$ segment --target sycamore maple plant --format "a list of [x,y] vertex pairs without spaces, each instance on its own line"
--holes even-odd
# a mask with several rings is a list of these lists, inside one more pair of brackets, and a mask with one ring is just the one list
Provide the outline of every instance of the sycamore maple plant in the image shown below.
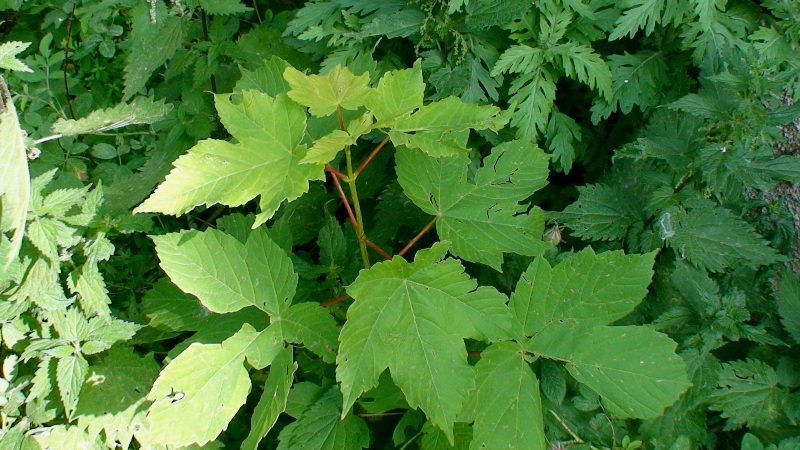
[[777,183],[800,180],[799,138],[790,139],[800,113],[800,2],[782,0],[629,0],[309,0],[304,2],[253,0],[0,0],[0,258],[0,440],[3,448],[242,448],[319,449],[388,448],[436,450],[495,448],[652,449],[735,448],[751,450],[795,448],[799,419],[800,280],[786,268],[800,224],[772,193]]
[[[235,207],[259,196],[260,211],[252,220],[238,215],[226,228],[235,232],[193,230],[153,237],[161,266],[174,284],[215,314],[234,315],[214,344],[195,337],[160,373],[149,395],[145,442],[172,445],[204,444],[216,438],[245,402],[251,386],[250,372],[270,368],[262,398],[257,405],[245,448],[253,448],[286,409],[294,371],[293,348],[299,344],[335,366],[336,384],[280,433],[281,448],[328,448],[330,439],[345,439],[344,448],[366,448],[370,443],[365,422],[352,411],[370,390],[396,388],[396,407],[422,411],[432,426],[425,427],[429,440],[440,434],[449,442],[479,448],[544,448],[545,442],[539,384],[530,365],[543,358],[563,363],[574,378],[599,394],[609,412],[621,418],[655,418],[689,386],[683,361],[674,352],[676,344],[663,334],[640,326],[609,326],[629,313],[646,295],[655,254],[625,255],[619,251],[596,254],[588,248],[552,266],[541,255],[552,245],[542,240],[545,220],[541,209],[521,202],[546,184],[548,157],[532,143],[517,140],[497,145],[476,170],[469,172],[469,130],[500,129],[509,119],[497,107],[466,104],[452,97],[423,105],[424,86],[420,65],[387,73],[371,88],[368,74],[357,76],[338,65],[325,75],[305,75],[274,57],[238,86],[233,94],[214,96],[220,119],[236,141],[203,140],[176,161],[174,171],[135,212],[184,213],[198,206],[220,203]],[[353,300],[340,331],[333,316],[319,303],[295,300],[298,278],[288,251],[292,243],[277,229],[263,227],[282,203],[300,198],[327,171],[339,193],[359,243],[363,269],[345,291]],[[441,241],[405,260],[410,244],[393,257],[365,236],[356,181],[361,172],[389,140],[396,146],[397,177],[407,198],[433,218],[421,233],[434,225]],[[456,258],[500,269],[504,252],[536,257],[520,279],[510,299],[492,287],[478,285]],[[359,166],[354,163],[350,146],[371,133],[379,143]],[[483,343],[479,363],[470,365],[465,340]],[[470,437],[458,432],[461,423],[473,423]],[[197,416],[208,418],[204,427],[196,427]],[[388,260],[372,265],[375,254]]]

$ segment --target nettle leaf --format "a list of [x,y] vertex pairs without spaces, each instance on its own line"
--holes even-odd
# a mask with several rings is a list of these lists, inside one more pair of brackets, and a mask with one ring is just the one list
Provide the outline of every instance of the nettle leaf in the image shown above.
[[453,425],[475,383],[475,374],[468,363],[464,338],[497,340],[510,337],[510,313],[505,304],[505,296],[490,287],[480,287],[464,273],[464,267],[454,259],[443,260],[449,244],[437,243],[431,249],[418,251],[414,262],[410,263],[399,257],[377,264],[362,273],[346,290],[355,301],[348,310],[347,320],[340,334],[340,349],[337,359],[337,375],[344,398],[344,412],[348,411],[359,396],[377,385],[381,373],[388,367],[396,384],[402,389],[411,408],[420,407],[436,425],[453,441]]
[[200,5],[208,14],[215,15],[226,15],[237,14],[249,11],[253,9],[244,5],[241,0],[199,0]]
[[0,69],[12,70],[24,72],[34,72],[28,66],[15,57],[20,53],[28,48],[32,44],[29,42],[11,41],[0,44]]
[[297,364],[293,361],[291,349],[282,349],[273,360],[267,380],[264,385],[262,395],[251,416],[251,428],[248,435],[241,445],[240,449],[256,450],[260,441],[270,430],[276,422],[280,414],[285,411],[294,374],[297,369]]
[[519,280],[509,304],[522,324],[526,335],[534,335],[551,326],[562,322],[577,323],[583,326],[608,325],[630,313],[645,298],[653,273],[653,267],[656,251],[643,255],[626,255],[621,251],[611,251],[595,254],[591,247],[587,248],[563,260],[553,268],[544,257],[536,258]]
[[189,23],[189,15],[182,16],[169,14],[166,5],[161,2],[155,2],[155,23],[151,22],[151,17],[148,3],[138,2],[131,12],[131,24],[132,30],[127,41],[131,46],[131,52],[128,57],[124,76],[125,86],[122,102],[126,101],[146,86],[148,80],[155,71],[174,55],[177,50],[183,47]]
[[291,261],[284,251],[268,237],[263,227],[251,233],[245,245],[229,235],[210,228],[202,232],[194,230],[153,237],[162,268],[176,285],[184,291],[197,297],[203,305],[213,312],[224,313],[237,311],[248,306],[255,306],[273,316],[277,316],[287,309],[296,289],[298,278],[294,271]]
[[280,443],[276,450],[356,450],[368,447],[370,443],[368,427],[364,420],[353,415],[342,418],[341,395],[337,388],[332,388],[313,405],[305,411],[300,419],[283,428],[279,436]]
[[778,387],[778,376],[773,368],[758,360],[749,359],[745,361],[736,361],[722,364],[722,369],[719,373],[718,389],[712,396],[710,409],[720,411],[727,420],[724,430],[730,430],[737,429],[745,425],[749,427],[761,427],[773,423],[780,408],[781,401],[787,398],[789,389]]
[[65,412],[68,418],[72,418],[74,412],[78,402],[82,386],[88,374],[88,362],[80,355],[76,354],[72,354],[64,357],[58,358],[56,368],[56,379],[60,396],[64,406]]
[[527,448],[531,449],[546,448],[539,383],[524,356],[524,352],[520,345],[510,342],[501,342],[493,344],[481,352],[481,358],[475,367],[477,380],[476,389],[465,411],[466,415],[474,420],[471,449]]
[[642,221],[639,211],[635,210],[617,184],[596,184],[577,187],[579,194],[578,200],[568,206],[561,212],[553,214],[556,218],[580,237],[593,240],[620,240],[625,237],[629,229],[634,223]]
[[800,278],[789,270],[785,270],[781,275],[780,288],[778,292],[777,299],[778,312],[784,327],[792,337],[796,343],[800,343]]
[[742,264],[754,268],[784,260],[785,257],[781,255],[759,236],[752,226],[724,207],[714,206],[695,208],[689,210],[668,212],[674,234],[665,241],[680,257],[687,259],[695,265],[710,271],[719,273],[730,267]]
[[122,103],[112,108],[93,111],[86,117],[76,120],[59,119],[52,125],[52,131],[63,136],[72,136],[80,134],[97,133],[108,131],[130,125],[143,124],[152,124],[164,118],[172,109],[172,104],[166,104],[163,99],[157,102],[149,97],[141,97],[129,103]]
[[175,167],[155,192],[133,212],[159,212],[176,215],[185,213],[197,206],[221,203],[230,206],[239,206],[259,195],[261,211],[256,217],[253,228],[262,224],[271,217],[284,200],[292,201],[307,192],[309,181],[324,179],[323,165],[300,164],[306,153],[306,147],[300,144],[304,137],[306,117],[305,109],[281,94],[274,97],[255,91],[243,91],[240,103],[233,104],[230,95],[216,95],[216,104],[222,123],[238,142],[234,144],[214,139],[201,141],[175,162]]
[[452,253],[467,260],[486,264],[499,271],[505,252],[526,255],[539,255],[550,246],[541,239],[544,225],[543,211],[537,207],[530,208],[519,203],[547,184],[547,155],[532,143],[513,141],[496,146],[475,174],[473,181],[468,180],[469,157],[465,155],[435,159],[413,149],[399,149],[396,155],[398,179],[408,197],[424,211],[439,218],[436,225],[440,239],[452,241]]
[[449,97],[437,102],[422,106],[413,114],[399,118],[388,133],[395,145],[404,145],[410,148],[418,148],[432,157],[450,156],[460,153],[465,153],[470,150],[466,147],[469,129],[481,130],[486,129],[497,131],[503,127],[510,118],[508,114],[498,115],[500,109],[490,105],[467,104],[455,97]]
[[0,210],[0,231],[14,231],[10,243],[10,247],[2,264],[3,269],[7,269],[16,258],[19,252],[23,239],[28,208],[31,195],[31,184],[23,132],[20,126],[16,110],[4,80],[0,76],[0,160],[4,162],[0,166],[0,199],[2,206]]
[[309,107],[309,112],[312,116],[321,117],[327,116],[337,111],[337,108],[354,110],[364,105],[366,97],[370,94],[369,79],[369,74],[365,73],[357,77],[348,69],[338,65],[325,75],[306,75],[292,67],[287,67],[284,73],[284,78],[292,88],[286,93],[291,99],[304,106]]
[[[244,365],[246,352],[260,334],[248,325],[244,325],[240,331],[220,344],[205,344],[193,343],[176,358],[169,363],[159,376],[147,397],[153,402],[148,411],[147,420],[148,428],[146,445],[168,445],[178,447],[194,444],[202,445],[214,439],[224,430],[237,411],[245,402],[251,386],[249,375]],[[203,426],[198,426],[197,417],[204,418]]]
[[621,418],[653,418],[661,415],[666,407],[674,403],[691,384],[688,379],[685,365],[681,357],[675,354],[676,343],[667,336],[648,328],[637,326],[610,327],[606,326],[594,326],[576,321],[559,321],[550,325],[531,339],[525,348],[539,355],[565,362],[569,372],[578,381],[588,386],[602,397],[605,406],[609,412]]

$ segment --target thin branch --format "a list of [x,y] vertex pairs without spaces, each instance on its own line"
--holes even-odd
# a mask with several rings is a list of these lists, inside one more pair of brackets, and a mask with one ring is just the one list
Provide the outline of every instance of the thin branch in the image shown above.
[[390,139],[387,135],[367,157],[360,164],[355,171],[356,175],[360,174],[368,165],[385,145]]
[[578,436],[575,433],[561,417],[553,410],[548,410],[562,426],[571,436],[574,440],[569,444],[584,444],[585,442]]
[[365,236],[364,239],[365,243],[374,250],[386,259],[391,261],[392,256],[370,240]]
[[347,294],[343,294],[343,295],[330,299],[320,303],[321,306],[330,306],[345,300],[351,297]]
[[436,222],[440,216],[436,216],[401,250],[398,254],[399,256],[403,256],[407,251],[411,249],[424,234],[427,233]]
[[[337,190],[342,200],[346,210],[349,218],[354,228],[357,228],[357,222],[343,189],[337,176],[332,172],[332,179]],[[326,167],[330,173],[333,169],[329,164]]]
[[76,117],[73,109],[72,102],[67,75],[68,70],[67,70],[70,63],[69,54],[69,46],[71,38],[71,30],[74,19],[75,5],[73,7],[68,18],[65,40],[64,61],[62,68],[66,99],[71,118],[74,120]]
[[347,175],[346,175],[340,171],[334,168],[329,164],[326,164],[326,170],[340,178],[340,179],[344,181],[348,181]]

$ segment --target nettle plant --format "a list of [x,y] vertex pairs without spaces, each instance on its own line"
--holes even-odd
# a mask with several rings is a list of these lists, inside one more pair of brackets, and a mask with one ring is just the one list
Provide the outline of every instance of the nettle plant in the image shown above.
[[[676,342],[646,326],[613,326],[647,296],[656,252],[629,256],[620,251],[594,252],[591,248],[558,257],[544,235],[544,211],[525,200],[547,184],[548,156],[530,141],[499,142],[481,161],[470,145],[471,130],[489,132],[501,129],[510,117],[494,106],[467,104],[453,96],[425,104],[421,66],[388,72],[372,87],[368,74],[356,75],[338,65],[323,75],[306,75],[274,57],[254,71],[246,71],[232,94],[214,95],[220,120],[233,140],[203,139],[177,160],[163,184],[134,211],[180,215],[199,207],[220,204],[236,208],[259,196],[259,211],[254,215],[235,213],[219,218],[216,227],[152,236],[161,266],[169,278],[158,282],[144,299],[151,328],[196,332],[174,348],[146,397],[149,404],[136,436],[142,444],[182,446],[212,442],[228,426],[254,389],[261,392],[241,448],[255,448],[284,412],[295,419],[281,428],[278,448],[353,449],[371,446],[369,419],[387,414],[403,415],[391,435],[395,445],[406,447],[418,439],[423,448],[545,448],[544,416],[554,415],[579,444],[583,442],[545,402],[562,402],[568,383],[578,382],[587,399],[598,395],[607,414],[617,419],[657,417],[689,387],[684,361],[675,354]],[[369,238],[362,191],[370,188],[359,179],[372,161],[386,163],[393,148],[399,189],[390,190],[426,213],[429,221],[396,255]],[[293,252],[293,237],[307,231],[292,228],[292,206],[313,195],[326,174],[339,196],[355,236],[328,212],[338,206],[329,202],[313,213],[326,216],[318,238],[318,264],[304,251]],[[509,296],[468,276],[465,265],[503,269],[504,254],[517,254],[531,261]],[[406,258],[432,228],[440,240]],[[358,253],[347,250],[348,242],[358,245]],[[82,396],[98,388],[87,384]],[[338,294],[326,301],[325,292]]]

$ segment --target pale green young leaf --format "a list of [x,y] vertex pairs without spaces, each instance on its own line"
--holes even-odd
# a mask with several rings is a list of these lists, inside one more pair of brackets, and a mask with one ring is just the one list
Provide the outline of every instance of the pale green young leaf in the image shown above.
[[580,382],[585,384],[600,395],[608,412],[623,418],[652,418],[661,415],[665,408],[675,402],[690,385],[683,360],[674,353],[677,344],[665,335],[648,328],[637,326],[609,327],[605,326],[593,326],[576,321],[556,322],[544,329],[530,340],[525,348],[544,357],[564,361],[571,375]]
[[283,73],[289,65],[286,61],[276,56],[271,56],[270,58],[262,60],[261,65],[252,71],[240,67],[242,76],[237,82],[234,88],[234,92],[241,92],[247,90],[257,90],[273,97],[286,92],[292,87],[283,79]]
[[172,109],[172,105],[166,103],[163,99],[156,102],[149,96],[136,99],[129,103],[123,103],[111,108],[93,111],[86,117],[75,120],[59,118],[52,126],[52,131],[63,136],[72,136],[80,134],[88,134],[105,132],[130,125],[145,124],[152,124],[164,118]]
[[[147,414],[148,432],[146,445],[168,445],[177,447],[195,444],[202,445],[214,439],[226,428],[236,412],[245,402],[251,386],[250,378],[244,364],[246,350],[259,335],[251,326],[245,324],[240,331],[220,344],[192,344],[162,370],[147,397],[152,403]],[[198,426],[197,418],[203,418],[203,426]]]
[[143,404],[147,393],[158,375],[159,367],[152,354],[142,357],[136,354],[132,347],[116,347],[89,368],[89,374],[82,388],[80,397],[75,413],[79,426],[85,429],[88,435],[95,437],[103,434],[106,444],[110,447],[118,443],[123,448],[128,448],[134,436],[134,428],[144,426],[145,408]]
[[361,136],[371,131],[373,123],[373,117],[371,113],[367,112],[357,119],[350,121],[347,125],[347,131],[337,129],[326,135],[314,141],[313,145],[309,149],[307,154],[301,163],[326,164],[333,160],[341,150],[356,143]]
[[784,270],[781,276],[780,284],[780,288],[777,294],[777,302],[778,312],[784,327],[795,342],[800,343],[800,278],[789,270]]
[[417,150],[401,149],[396,154],[398,179],[408,197],[427,213],[439,217],[435,227],[441,239],[452,241],[452,254],[474,262],[479,262],[500,270],[504,252],[538,256],[549,246],[541,239],[544,225],[543,212],[537,207],[530,208],[519,203],[547,184],[547,155],[533,144],[513,140],[496,147],[475,174],[474,182],[468,181],[467,172],[470,161],[467,155],[434,159]]
[[176,51],[184,45],[189,22],[189,15],[182,16],[170,14],[164,2],[155,2],[155,23],[151,23],[151,19],[148,2],[138,2],[131,12],[131,32],[127,41],[130,45],[131,52],[127,60],[124,77],[125,85],[122,101],[124,102],[131,98],[144,87],[148,80],[155,71],[174,55]]
[[80,392],[85,379],[88,374],[88,363],[82,356],[73,354],[62,358],[58,358],[56,369],[56,379],[61,400],[62,400],[67,417],[71,419],[78,403]]
[[176,285],[184,291],[197,296],[201,303],[211,311],[219,313],[233,312],[248,306],[255,306],[273,316],[278,316],[285,310],[295,293],[298,278],[294,271],[291,261],[284,251],[268,237],[266,231],[261,228],[252,233],[244,245],[231,236],[213,229],[201,232],[194,230],[153,237],[162,268]]
[[612,79],[611,71],[607,64],[592,48],[585,45],[577,45],[573,43],[567,43],[551,49],[560,57],[560,62],[566,76],[577,80],[585,84],[592,89],[597,89],[602,97],[609,101],[613,98]]
[[718,273],[736,265],[743,265],[754,268],[762,265],[766,265],[785,259],[777,251],[769,246],[768,242],[761,238],[752,226],[725,208],[717,206],[711,206],[676,212],[670,216],[674,234],[666,240],[668,246],[672,248],[681,258],[685,258],[697,266]]
[[280,443],[276,450],[357,450],[366,448],[370,445],[369,430],[363,419],[350,414],[342,420],[341,395],[337,388],[332,388],[312,406],[306,411],[300,419],[283,428],[279,436]]
[[652,277],[655,252],[644,255],[626,255],[621,251],[608,251],[596,255],[590,246],[563,260],[553,268],[545,258],[537,258],[520,278],[509,304],[522,324],[526,335],[534,335],[551,325],[564,322],[577,323],[583,326],[607,325],[629,314],[645,297]]
[[[122,320],[113,317],[103,316],[95,316],[88,320],[88,325],[83,332],[79,336],[79,340],[86,341],[81,350],[86,354],[93,354],[110,348],[117,342],[130,340],[140,328],[144,326],[135,323]],[[95,351],[85,351],[87,345]]]
[[292,359],[292,352],[288,349],[282,349],[273,360],[268,377],[264,385],[262,395],[251,416],[251,426],[249,434],[242,443],[240,448],[244,450],[256,450],[261,440],[275,424],[280,414],[285,411],[290,390],[294,381],[293,377],[298,365]]
[[0,76],[0,161],[4,161],[0,166],[0,199],[2,203],[0,231],[13,231],[10,248],[2,265],[4,272],[18,255],[22,242],[25,230],[25,225],[31,193],[31,182],[29,172],[23,132],[20,126],[16,110],[9,93],[4,79]]
[[719,376],[718,388],[711,398],[710,410],[721,411],[721,416],[727,419],[725,430],[737,429],[743,426],[754,427],[761,427],[771,424],[774,420],[782,402],[789,394],[787,389],[778,386],[778,376],[774,369],[761,361],[753,359],[749,359],[745,361],[735,361],[723,364]]
[[387,72],[379,81],[376,87],[371,90],[364,103],[367,109],[372,112],[378,122],[375,126],[382,127],[391,127],[397,119],[409,114],[423,105],[425,85],[422,78],[421,60],[417,60],[412,68]]
[[510,114],[500,114],[499,108],[489,105],[467,104],[455,97],[449,97],[442,100],[422,106],[413,114],[399,118],[389,132],[390,137],[395,145],[404,145],[410,148],[418,148],[433,157],[450,156],[468,151],[466,144],[469,129],[498,131],[508,122]]
[[510,342],[502,342],[493,344],[482,351],[480,360],[475,367],[476,373],[476,389],[464,412],[474,421],[471,449],[497,449],[506,448],[521,449],[526,448],[533,449],[546,447],[545,441],[539,383],[530,367],[524,358],[524,352],[520,345]]
[[280,324],[283,339],[289,342],[299,344],[304,346],[322,358],[325,362],[332,362],[336,359],[337,340],[339,333],[335,319],[325,308],[314,302],[306,302],[293,305],[278,318],[274,318],[275,325]]
[[75,234],[75,230],[62,222],[62,221],[46,217],[37,217],[28,224],[26,237],[42,254],[46,258],[52,262],[58,261],[59,255],[59,244],[67,243]]
[[26,64],[15,57],[20,53],[28,48],[32,44],[29,42],[11,41],[0,44],[0,69],[11,70],[25,72],[34,72]]
[[284,73],[284,78],[292,88],[286,93],[290,98],[301,105],[309,107],[309,114],[318,117],[324,117],[336,112],[338,108],[354,110],[364,105],[365,101],[371,90],[369,86],[369,74],[365,73],[359,76],[355,75],[348,69],[338,65],[325,75],[306,75],[292,67],[287,67]]
[[200,7],[209,14],[214,15],[225,15],[238,14],[252,10],[253,9],[244,5],[241,0],[199,0]]
[[216,104],[222,123],[237,140],[237,144],[212,139],[201,141],[175,162],[175,167],[155,192],[133,212],[159,212],[176,215],[185,213],[197,206],[221,203],[230,206],[239,206],[259,195],[261,211],[255,219],[254,228],[270,219],[282,202],[297,199],[308,190],[309,181],[324,179],[323,165],[300,164],[306,153],[305,146],[301,145],[304,136],[306,114],[302,107],[281,94],[274,98],[255,91],[243,91],[240,103],[234,104],[230,95],[216,95]]
[[[442,261],[448,245],[440,243],[430,249],[417,252],[414,263],[410,263],[399,257],[374,265],[371,269],[363,271],[347,290],[355,300],[348,310],[348,319],[340,334],[340,349],[337,359],[337,375],[344,397],[344,410],[348,411],[360,395],[378,384],[379,375],[388,367],[395,382],[403,391],[411,408],[420,407],[436,425],[452,440],[452,427],[474,384],[474,373],[468,364],[464,338],[485,339],[486,335],[494,333],[499,324],[511,324],[504,296],[490,288],[476,290],[477,284],[464,273],[464,267],[454,259]],[[483,314],[482,321],[477,320],[476,312]]]

